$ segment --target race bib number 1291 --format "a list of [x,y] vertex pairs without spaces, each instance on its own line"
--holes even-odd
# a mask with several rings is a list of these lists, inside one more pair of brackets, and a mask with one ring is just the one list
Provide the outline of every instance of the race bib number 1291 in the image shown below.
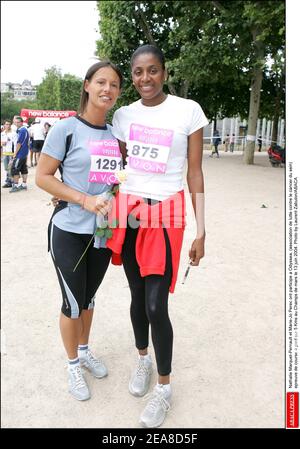
[[116,177],[114,173],[122,168],[121,154],[120,153],[118,142],[116,139],[105,139],[107,140],[93,141],[89,141],[89,147],[91,158],[91,167],[89,175],[89,182],[107,184],[111,185],[119,182]]

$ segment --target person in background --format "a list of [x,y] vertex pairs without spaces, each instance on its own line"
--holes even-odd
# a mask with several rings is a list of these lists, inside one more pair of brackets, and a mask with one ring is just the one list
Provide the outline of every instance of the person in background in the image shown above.
[[3,158],[4,169],[6,172],[6,178],[3,188],[12,188],[12,181],[10,172],[11,168],[12,159],[14,152],[15,133],[13,131],[11,127],[11,121],[7,119],[4,123],[4,128],[1,134],[1,155]]
[[17,130],[16,120],[18,116],[16,114],[13,118],[11,127],[13,132],[15,132],[16,134]]
[[262,146],[262,137],[260,134],[257,140],[258,146],[258,151],[261,152]]
[[46,122],[44,124],[44,134],[45,140],[51,127],[50,123]]
[[[94,356],[89,347],[89,339],[95,302],[95,296],[107,270],[111,257],[111,251],[106,246],[106,238],[102,238],[99,250],[91,244],[97,225],[97,215],[106,216],[110,206],[105,195],[113,189],[110,180],[121,157],[117,140],[112,135],[111,126],[106,124],[106,115],[114,106],[119,96],[122,84],[122,75],[119,69],[109,61],[96,62],[89,68],[83,82],[81,95],[79,115],[56,122],[50,130],[42,150],[36,173],[36,185],[60,200],[49,223],[48,232],[49,248],[56,271],[62,294],[62,304],[60,318],[60,330],[68,361],[68,389],[73,398],[82,401],[90,399],[90,391],[81,368],[86,368],[95,378],[102,378],[109,374],[103,360]],[[62,182],[55,176],[57,168],[61,168]],[[115,156],[105,158],[108,151]]]
[[[164,55],[160,49],[152,45],[144,45],[134,52],[131,59],[131,73],[134,86],[141,98],[137,101],[116,111],[113,117],[113,133],[119,142],[123,156],[127,156],[127,180],[121,184],[119,194],[116,195],[116,202],[128,202],[129,207],[128,214],[125,218],[125,229],[117,226],[107,244],[115,254],[120,254],[131,292],[131,300],[130,313],[138,356],[137,365],[129,382],[129,392],[135,396],[144,396],[148,391],[153,370],[151,357],[148,353],[150,326],[158,373],[157,383],[140,418],[140,425],[147,427],[157,427],[162,424],[170,407],[172,394],[170,382],[173,342],[173,331],[168,312],[168,300],[169,292],[173,293],[177,276],[184,229],[184,205],[183,172],[187,160],[187,181],[196,217],[197,232],[189,252],[189,260],[191,265],[197,266],[204,255],[205,230],[204,225],[204,185],[202,168],[203,138],[203,129],[208,123],[200,105],[191,99],[186,99],[164,93],[163,86],[167,78]],[[156,215],[159,224],[146,221],[152,213]]]
[[33,138],[32,129],[34,122],[29,126],[28,130],[29,134],[29,158],[28,163],[29,167],[33,167],[34,166],[34,162],[37,163],[36,155],[37,154],[33,152]]
[[[27,179],[28,173],[27,162],[27,158],[29,150],[29,134],[27,128],[23,125],[23,121],[22,117],[16,116],[15,123],[17,128],[17,132],[16,147],[15,146],[11,170],[11,175],[13,180],[12,187],[9,192],[12,193],[18,192],[22,190],[27,190]],[[18,184],[20,177],[21,173],[23,181],[20,186]]]
[[40,121],[40,118],[36,118],[34,124],[31,126],[30,131],[33,140],[32,145],[32,151],[34,154],[34,160],[35,158],[34,165],[36,166],[38,162],[44,142],[45,138],[44,131],[44,129]]
[[230,152],[233,152],[234,150],[235,138],[235,134],[232,134],[230,137]]
[[228,152],[229,145],[230,139],[229,134],[227,134],[224,140],[223,144],[225,145],[225,150],[223,151]]
[[217,128],[214,132],[213,141],[214,150],[213,150],[211,155],[209,156],[212,157],[213,157],[213,154],[217,153],[217,158],[219,158],[220,157],[218,151],[218,146],[221,142],[221,140],[218,129]]

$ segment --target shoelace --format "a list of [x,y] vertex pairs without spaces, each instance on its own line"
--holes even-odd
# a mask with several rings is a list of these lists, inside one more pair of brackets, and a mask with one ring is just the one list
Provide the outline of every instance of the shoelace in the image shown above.
[[146,365],[145,365],[140,361],[135,374],[136,374],[137,377],[143,377],[143,375],[147,375],[149,372],[149,371]]
[[104,363],[99,359],[95,358],[89,350],[87,352],[87,361],[92,365],[96,367],[101,365]]
[[162,405],[161,406],[165,412],[169,411],[170,409],[170,405],[160,392],[156,391],[152,391],[154,392],[149,393],[145,396],[144,396],[143,400],[149,400],[149,402],[147,405],[147,409],[152,413],[156,410],[157,406],[158,405]]
[[86,386],[85,381],[82,374],[80,366],[75,367],[77,368],[72,369],[72,374],[75,380],[75,388],[81,388]]

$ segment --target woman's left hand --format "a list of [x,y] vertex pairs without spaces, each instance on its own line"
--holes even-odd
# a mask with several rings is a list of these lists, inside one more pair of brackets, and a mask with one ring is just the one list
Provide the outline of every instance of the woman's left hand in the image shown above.
[[53,196],[51,199],[51,202],[54,208],[55,207],[59,204],[59,200],[60,201],[58,197]]
[[190,264],[193,266],[198,266],[201,258],[203,258],[205,253],[204,248],[205,238],[205,234],[200,238],[196,238],[193,242],[191,247],[189,251]]

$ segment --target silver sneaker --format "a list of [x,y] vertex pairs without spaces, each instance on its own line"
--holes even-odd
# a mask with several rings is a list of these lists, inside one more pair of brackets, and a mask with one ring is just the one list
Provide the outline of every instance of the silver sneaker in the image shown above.
[[75,368],[68,369],[68,375],[69,391],[72,396],[76,399],[81,401],[88,400],[90,397],[90,393],[87,385],[81,370],[81,368],[78,364]]
[[149,401],[142,414],[139,421],[142,426],[150,428],[159,427],[163,422],[165,418],[167,413],[170,409],[170,405],[171,395],[167,398],[162,386],[156,385],[152,393],[144,398],[150,398]]
[[137,396],[144,396],[148,392],[151,378],[152,370],[153,372],[151,357],[148,361],[144,359],[139,359],[137,367],[130,380],[129,385],[129,390],[132,395]]
[[19,187],[15,185],[13,185],[11,189],[10,188],[9,193],[13,193],[18,192],[20,191]]
[[108,372],[106,367],[103,361],[100,359],[95,358],[92,354],[90,350],[87,350],[86,357],[84,358],[80,358],[79,356],[80,365],[90,371],[93,376],[97,378],[102,378],[108,375]]

